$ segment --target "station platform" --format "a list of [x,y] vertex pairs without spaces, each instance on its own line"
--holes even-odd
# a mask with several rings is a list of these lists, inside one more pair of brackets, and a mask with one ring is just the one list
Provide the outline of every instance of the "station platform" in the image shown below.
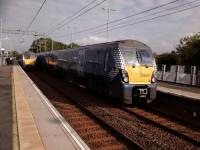
[[[7,89],[12,97],[3,97],[3,99],[0,99],[0,105],[3,110],[1,103],[7,101],[12,101],[6,106],[11,105],[10,116],[10,126],[11,133],[9,137],[6,137],[0,133],[0,141],[6,141],[5,137],[11,141],[9,145],[13,145],[5,147],[0,146],[0,150],[2,147],[4,150],[11,149],[29,150],[33,149],[42,150],[42,149],[49,150],[68,150],[90,149],[81,138],[65,120],[54,107],[49,101],[41,92],[25,73],[20,66],[16,65],[14,66],[4,67],[3,72],[5,73],[8,69],[12,74],[6,77],[5,74],[4,79],[0,77],[0,80],[5,80],[5,78],[10,78],[12,82],[11,81],[10,89]],[[3,128],[0,124],[0,131],[7,127],[4,126]],[[0,92],[4,87],[0,85]],[[1,121],[6,121],[4,120],[0,120]],[[0,143],[0,145],[4,143]]]
[[158,82],[158,84],[157,88],[158,92],[166,93],[169,94],[181,97],[188,99],[194,100],[196,101],[200,101],[200,87],[198,88],[199,87],[194,87],[178,84],[171,83],[165,82]]

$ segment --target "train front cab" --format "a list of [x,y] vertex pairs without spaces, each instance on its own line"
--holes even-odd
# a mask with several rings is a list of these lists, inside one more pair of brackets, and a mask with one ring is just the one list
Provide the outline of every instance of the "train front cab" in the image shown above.
[[121,72],[121,81],[122,79],[120,92],[118,93],[125,103],[131,104],[136,102],[139,103],[145,103],[153,101],[156,97],[156,88],[157,86],[156,81],[155,66],[155,62],[152,53],[150,49],[146,49],[126,48],[121,48],[120,50],[122,57],[122,61],[124,66],[123,68],[125,69],[121,69],[120,74]]
[[25,70],[26,69],[34,68],[36,63],[36,57],[34,53],[30,52],[25,52],[22,56],[22,66]]

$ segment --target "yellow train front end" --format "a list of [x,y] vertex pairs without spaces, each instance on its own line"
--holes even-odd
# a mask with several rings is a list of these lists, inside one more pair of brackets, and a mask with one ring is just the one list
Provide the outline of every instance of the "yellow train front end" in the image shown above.
[[130,48],[122,48],[121,51],[123,63],[124,66],[121,72],[122,79],[123,83],[122,82],[123,90],[123,99],[129,103],[130,102],[148,103],[156,99],[156,91],[157,87],[156,80],[156,66],[154,58],[152,52],[150,48],[141,48],[143,49],[137,48],[132,48],[128,47]]
[[45,55],[45,60],[49,70],[55,70],[57,66],[57,57],[53,54],[49,54]]
[[34,66],[36,62],[36,59],[34,58],[27,58],[29,59],[24,59],[23,62],[24,65],[27,66]]
[[27,69],[31,68],[31,69],[35,67],[36,63],[36,55],[34,53],[27,51],[29,52],[25,52],[22,57],[22,65],[23,69]]

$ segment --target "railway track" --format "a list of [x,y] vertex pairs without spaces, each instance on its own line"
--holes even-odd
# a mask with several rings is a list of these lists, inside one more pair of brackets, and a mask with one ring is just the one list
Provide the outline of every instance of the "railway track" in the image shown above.
[[136,149],[142,149],[142,147],[136,143],[131,142],[131,141],[124,136],[119,133],[111,128],[110,126],[104,123],[83,107],[79,104],[75,103],[62,95],[60,92],[56,91],[54,86],[48,84],[47,80],[42,80],[31,73],[29,71],[29,77],[38,85],[40,89],[47,97],[55,107],[61,114],[70,124],[81,137],[88,145],[91,149],[111,150],[114,149],[123,150],[135,148]]
[[[98,98],[88,93],[87,89],[81,88],[68,83],[68,84],[64,83],[61,81],[52,77],[46,75],[42,73],[36,73],[38,78],[42,78],[45,80],[45,84],[51,87],[55,91],[59,89],[58,93],[68,99],[73,100],[78,106],[87,111],[89,115],[96,116],[96,120],[97,120],[103,124],[106,124],[106,128],[112,130],[114,134],[118,133],[116,137],[120,140],[119,135],[123,135],[122,137],[127,140],[121,148],[131,149],[127,147],[127,143],[133,143],[140,148],[145,149],[197,149],[199,142],[196,138],[200,135],[194,137],[194,139],[188,138],[188,135],[182,136],[175,134],[171,131],[173,129],[167,130],[157,123],[151,123],[156,121],[153,115],[150,122],[147,118],[145,118],[138,115],[142,112],[141,111],[134,109],[134,112],[132,108],[124,108],[123,110],[116,106],[101,100]],[[66,114],[70,114],[71,110],[69,111],[63,112],[63,110],[68,110],[62,107],[66,102],[62,101],[62,104],[56,103],[51,100],[52,102],[65,118]],[[88,139],[81,135],[81,131],[75,128],[77,132],[84,140],[86,139],[86,143],[94,149],[102,144],[100,144],[96,147],[94,145],[87,141]],[[93,135],[94,133],[89,134],[89,133],[84,136],[89,137],[103,137],[103,139],[105,134],[101,133],[99,136]],[[39,84],[37,83],[42,91],[48,96],[51,92],[47,90],[45,93],[45,86],[41,87],[41,83]],[[29,73],[33,80],[37,81],[35,74]],[[80,115],[69,115],[72,116],[76,116],[73,118],[79,118],[79,120],[83,120],[77,116]],[[86,121],[82,123],[84,124],[91,123],[91,121]],[[71,127],[81,126],[83,124],[81,123]],[[109,143],[102,139],[101,138],[102,143]],[[148,117],[152,117],[150,113]],[[91,131],[95,129],[91,127]],[[160,118],[160,123],[163,120]],[[73,121],[70,122],[70,118],[69,122],[73,124]],[[87,130],[86,128],[82,130]],[[147,116],[148,115],[144,113]]]
[[175,122],[175,121],[170,119],[170,118],[163,117],[162,113],[160,116],[157,112],[155,112],[149,111],[143,108],[137,108],[139,107],[131,108],[123,108],[125,107],[121,108],[121,109],[129,113],[137,116],[144,119],[149,122],[161,128],[162,128],[167,131],[173,133],[173,134],[182,138],[188,141],[189,141],[195,145],[200,147],[200,130],[196,129],[192,129],[187,126],[186,126],[181,123]]
[[185,99],[182,97],[176,97],[173,95],[166,94],[164,93],[158,92],[157,97],[159,101],[160,102],[155,102],[149,105],[148,106],[148,110],[155,112],[159,113],[157,114],[162,114],[165,116],[174,120],[178,120],[184,124],[189,126],[192,127],[200,129],[200,109],[199,111],[200,103],[197,101]]

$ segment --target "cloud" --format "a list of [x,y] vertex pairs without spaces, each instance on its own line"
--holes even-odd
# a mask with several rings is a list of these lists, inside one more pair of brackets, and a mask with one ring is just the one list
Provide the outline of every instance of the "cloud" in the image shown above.
[[88,37],[84,37],[80,40],[79,41],[80,45],[88,45],[97,43],[101,43],[106,42],[106,38],[95,36],[86,36]]
[[[177,45],[181,37],[199,32],[199,28],[200,24],[199,20],[200,14],[200,9],[196,8],[188,11],[142,23],[129,26],[125,28],[120,28],[117,30],[109,31],[109,37],[110,41],[126,39],[133,39],[138,40],[147,44],[156,52],[163,52],[170,51],[174,49],[173,45]],[[163,0],[165,1],[157,0],[107,0],[107,1],[63,27],[52,34],[48,34],[48,36],[53,37],[68,34],[68,36],[61,38],[54,38],[54,40],[66,42],[70,42],[70,29],[73,28],[74,32],[84,30],[107,22],[107,12],[102,10],[101,8],[112,8],[118,11],[110,11],[110,21],[131,15],[156,6],[172,1],[173,0]],[[53,27],[61,21],[67,18],[93,0],[48,0],[29,30],[45,32]],[[43,0],[0,0],[0,14],[6,18],[5,27],[9,29],[21,29],[25,30],[27,26],[41,5]],[[90,32],[79,34],[74,34],[75,42],[79,43],[82,45],[105,42],[106,40],[106,32],[96,35]],[[31,45],[31,44],[35,36],[27,36],[23,35],[25,42],[22,44],[19,43],[19,35],[4,35],[4,37],[12,37],[12,47],[19,50],[24,49]],[[135,22],[138,16],[125,21]],[[176,2],[179,4],[190,1],[188,0],[184,0]],[[97,0],[96,4],[101,1],[102,0]]]

